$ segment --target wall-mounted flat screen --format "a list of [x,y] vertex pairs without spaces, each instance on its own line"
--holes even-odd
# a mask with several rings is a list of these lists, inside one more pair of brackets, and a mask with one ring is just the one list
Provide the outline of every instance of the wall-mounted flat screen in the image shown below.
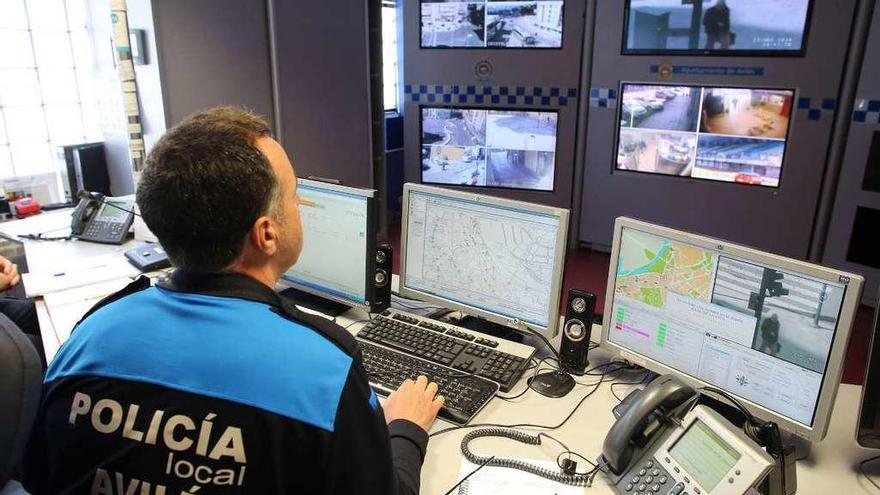
[[526,111],[525,110],[422,106],[421,111],[421,177],[423,183],[549,191],[553,191],[554,185],[558,114],[554,111]]
[[668,175],[772,187],[779,186],[795,91],[787,89],[733,88],[624,83],[621,87],[617,149],[616,170]]
[[421,48],[562,48],[563,0],[507,1],[487,0],[466,2],[437,0],[421,0]]
[[810,0],[627,0],[624,43],[623,54],[760,55],[802,55],[804,48],[810,10]]

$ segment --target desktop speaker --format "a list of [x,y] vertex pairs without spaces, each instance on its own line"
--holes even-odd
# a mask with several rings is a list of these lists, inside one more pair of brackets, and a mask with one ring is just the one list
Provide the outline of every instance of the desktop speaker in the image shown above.
[[373,295],[372,299],[371,312],[376,313],[383,311],[390,306],[391,294],[391,285],[392,263],[393,250],[391,244],[381,244],[377,246],[375,257],[375,270],[373,280]]
[[583,375],[588,364],[587,358],[596,299],[594,294],[578,289],[571,289],[569,292],[562,332],[560,351],[560,365],[562,370],[575,375]]

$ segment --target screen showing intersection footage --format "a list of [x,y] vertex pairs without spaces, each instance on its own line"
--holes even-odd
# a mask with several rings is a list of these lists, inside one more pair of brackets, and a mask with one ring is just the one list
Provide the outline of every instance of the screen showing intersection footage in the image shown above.
[[437,0],[421,0],[421,48],[562,48],[563,0],[514,1],[487,0],[466,2]]
[[435,107],[421,107],[421,174],[423,183],[443,184],[552,191],[554,187],[557,128],[557,112]]
[[628,0],[624,53],[637,54],[709,54],[796,55],[803,52],[805,33],[809,16],[810,0],[706,0],[694,1],[672,0]]
[[793,90],[654,85],[624,83],[621,92],[616,170],[678,176],[778,188],[794,98]]
[[608,340],[627,349],[737,395],[805,425],[812,424],[845,293],[844,285],[781,269],[630,228],[622,228]]

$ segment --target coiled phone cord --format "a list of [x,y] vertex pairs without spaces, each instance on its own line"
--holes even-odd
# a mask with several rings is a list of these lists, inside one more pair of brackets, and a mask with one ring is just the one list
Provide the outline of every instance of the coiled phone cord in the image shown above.
[[472,464],[502,467],[521,470],[559,483],[576,486],[587,486],[591,483],[594,472],[569,474],[560,471],[544,468],[516,459],[500,457],[480,456],[470,450],[469,443],[473,440],[483,437],[505,437],[523,443],[531,445],[541,445],[540,435],[532,435],[516,430],[504,428],[487,428],[471,431],[462,438],[461,449],[463,456]]

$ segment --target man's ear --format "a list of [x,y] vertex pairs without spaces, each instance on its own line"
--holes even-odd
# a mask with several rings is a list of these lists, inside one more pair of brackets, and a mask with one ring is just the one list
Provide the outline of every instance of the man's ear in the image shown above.
[[279,233],[277,227],[269,217],[264,215],[260,217],[255,221],[250,233],[249,239],[255,249],[269,256],[273,255],[278,251],[279,245]]

